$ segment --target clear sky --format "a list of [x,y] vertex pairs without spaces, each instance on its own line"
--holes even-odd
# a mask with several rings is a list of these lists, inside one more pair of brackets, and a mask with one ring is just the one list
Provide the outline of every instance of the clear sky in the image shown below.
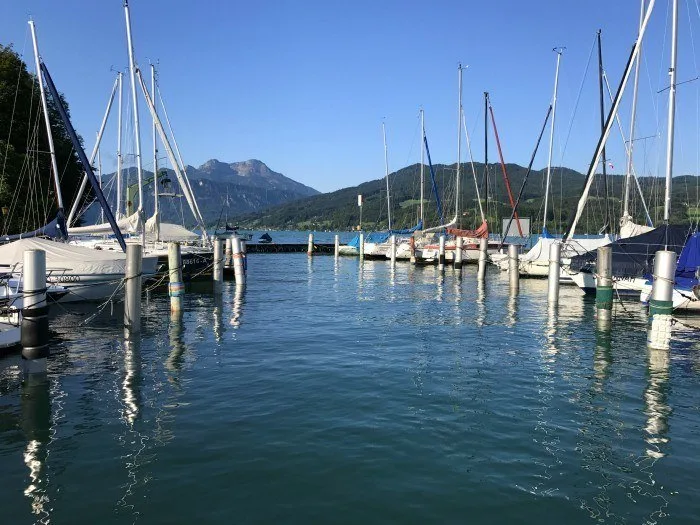
[[[325,192],[384,176],[381,122],[385,118],[391,171],[420,160],[418,108],[424,109],[433,162],[453,163],[456,159],[457,109],[457,63],[464,63],[464,106],[476,161],[483,159],[483,91],[490,91],[506,161],[527,165],[552,93],[555,61],[554,46],[567,46],[562,63],[554,161],[585,172],[597,140],[599,114],[595,54],[587,75],[575,119],[571,117],[597,29],[602,29],[605,69],[615,90],[637,32],[639,5],[638,0],[537,1],[491,0],[487,2],[390,0],[316,1],[130,0],[137,63],[146,69],[150,60],[159,62],[160,85],[186,163],[197,166],[211,158],[229,162],[256,158],[289,177]],[[69,100],[75,126],[91,149],[115,75],[111,68],[126,68],[127,56],[122,0],[0,0],[0,43],[11,44],[31,62],[31,43],[26,22],[31,14],[37,25],[41,53],[58,87]],[[656,92],[666,87],[670,33],[669,0],[658,0],[646,41],[640,92],[638,136],[661,136],[638,143],[637,171],[644,174],[664,175],[666,94]],[[679,87],[675,174],[698,172],[698,107],[700,80]],[[681,0],[678,81],[690,80],[698,75],[695,47],[700,20],[697,0]],[[624,153],[619,131],[614,131],[608,156],[617,173],[624,170]],[[115,122],[104,139],[103,162],[108,170],[114,168]],[[626,97],[620,115],[628,134],[630,96]],[[144,131],[144,165],[149,168],[150,128]],[[546,135],[534,167],[546,166]],[[151,123],[143,106],[140,115],[147,128]],[[498,158],[493,146],[488,158]]]

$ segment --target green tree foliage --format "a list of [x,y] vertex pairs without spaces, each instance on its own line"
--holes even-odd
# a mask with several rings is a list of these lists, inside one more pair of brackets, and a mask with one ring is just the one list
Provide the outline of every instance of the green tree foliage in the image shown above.
[[[363,226],[365,230],[387,229],[386,181],[378,179],[360,185],[306,198],[234,218],[238,223],[247,228],[316,229],[357,229],[360,220],[356,194],[364,195]],[[484,194],[484,165],[476,162],[473,173],[470,164],[461,165],[460,215],[459,219],[461,228],[476,228],[481,222],[474,181],[475,172],[491,232],[501,232],[501,220],[511,217],[511,208],[500,164],[490,164],[488,168],[488,201]],[[577,229],[577,233],[596,233],[604,226],[606,215],[612,232],[617,230],[622,209],[621,198],[624,186],[624,176],[610,174],[607,179],[609,199],[605,199],[605,186],[601,175],[596,175],[585,211]],[[585,175],[567,168],[554,168],[547,225],[550,232],[564,232],[573,214],[584,184]],[[420,200],[419,181],[420,165],[411,165],[390,175],[392,222],[394,228],[407,228],[417,224]],[[684,224],[696,219],[694,209],[699,206],[699,178],[691,176],[674,177],[671,223]],[[524,189],[518,209],[520,217],[532,218],[532,232],[541,231],[542,223],[545,169],[531,172]],[[434,166],[437,188],[442,200],[444,219],[449,220],[455,215],[454,184],[456,164]],[[663,216],[663,179],[655,177],[642,177],[640,183],[653,221],[660,222]],[[425,203],[426,228],[440,224],[426,166]],[[506,164],[513,197],[517,197],[527,170],[517,164]],[[642,204],[637,191],[632,188],[630,210],[636,223],[645,223]]]
[[[0,208],[2,212],[0,230],[3,234],[30,231],[44,225],[56,215],[57,201],[52,179],[48,140],[41,107],[39,87],[36,77],[28,72],[26,65],[18,54],[9,46],[0,46]],[[49,97],[49,113],[65,207],[69,207],[76,194],[82,175],[80,164],[58,113],[55,102]],[[61,96],[63,105],[67,108],[65,100]]]

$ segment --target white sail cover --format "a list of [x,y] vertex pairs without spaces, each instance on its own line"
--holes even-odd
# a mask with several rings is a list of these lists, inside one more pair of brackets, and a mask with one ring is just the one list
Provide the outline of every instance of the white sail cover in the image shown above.
[[[160,222],[158,226],[159,232],[157,241],[158,240],[166,242],[174,241],[185,242],[193,242],[199,240],[199,235],[190,231],[183,227],[174,223]],[[146,223],[146,241],[155,241],[156,237],[155,222],[151,222],[152,217]]]
[[620,228],[620,238],[627,238],[639,235],[651,231],[653,227],[637,224],[631,221],[625,221]]
[[[99,224],[80,227],[68,227],[68,235],[108,235],[113,233],[112,226],[108,223]],[[140,217],[138,211],[128,217],[122,217],[117,220],[117,224],[122,233],[135,233],[140,231]]]
[[[598,238],[577,238],[569,239],[562,247],[561,254],[562,258],[570,258],[576,255],[595,250],[599,247],[612,243],[612,239],[608,235]],[[526,253],[519,258],[523,261],[549,261],[549,256],[550,246],[556,242],[561,242],[561,239],[540,237],[533,247]]]
[[25,250],[44,250],[46,254],[46,265],[47,271],[65,271],[71,274],[115,274],[124,275],[126,262],[126,257],[123,253],[109,250],[99,250],[38,238],[19,240],[0,246],[0,266],[9,266],[22,265]]

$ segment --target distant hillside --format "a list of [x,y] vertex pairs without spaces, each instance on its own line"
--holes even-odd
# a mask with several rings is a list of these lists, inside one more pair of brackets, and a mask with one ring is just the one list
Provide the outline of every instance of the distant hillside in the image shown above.
[[[278,205],[259,212],[236,215],[235,220],[245,227],[259,229],[267,228],[288,229],[355,229],[360,222],[357,194],[364,195],[363,223],[364,229],[385,229],[387,225],[386,184],[385,179],[377,179],[363,184]],[[394,228],[410,227],[417,223],[420,202],[419,179],[420,166],[416,164],[402,169],[390,175],[392,224]],[[583,188],[584,175],[568,168],[554,168],[552,172],[551,203],[548,228],[553,231],[563,231]],[[500,165],[488,164],[489,197],[486,212],[493,231],[499,231],[502,218],[510,216],[510,207]],[[696,214],[698,181],[695,176],[674,177],[672,223],[683,223]],[[546,170],[531,172],[522,195],[519,214],[533,219],[533,230],[541,229],[543,200]],[[472,169],[468,163],[461,166],[461,226],[467,228],[479,225],[480,219]],[[578,232],[596,232],[604,224],[606,191],[599,175],[593,185],[587,207]],[[445,218],[454,216],[454,184],[456,165],[434,165],[437,190],[442,200]],[[661,219],[663,207],[663,180],[659,178],[641,178],[640,182],[653,220]],[[624,177],[615,175],[608,177],[609,209],[609,221],[615,228],[620,216]],[[439,224],[428,170],[426,166],[425,205],[427,226]],[[507,169],[513,194],[516,198],[527,169],[515,164],[508,164]],[[637,193],[633,188],[630,208],[636,220],[644,223],[641,202]],[[484,164],[476,163],[475,169],[484,206]]]

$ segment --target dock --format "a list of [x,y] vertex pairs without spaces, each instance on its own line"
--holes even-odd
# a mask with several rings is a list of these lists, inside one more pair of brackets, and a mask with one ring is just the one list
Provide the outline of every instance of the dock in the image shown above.
[[[248,242],[246,245],[247,253],[307,253],[307,243],[252,243]],[[334,243],[314,243],[314,254],[334,254]]]

